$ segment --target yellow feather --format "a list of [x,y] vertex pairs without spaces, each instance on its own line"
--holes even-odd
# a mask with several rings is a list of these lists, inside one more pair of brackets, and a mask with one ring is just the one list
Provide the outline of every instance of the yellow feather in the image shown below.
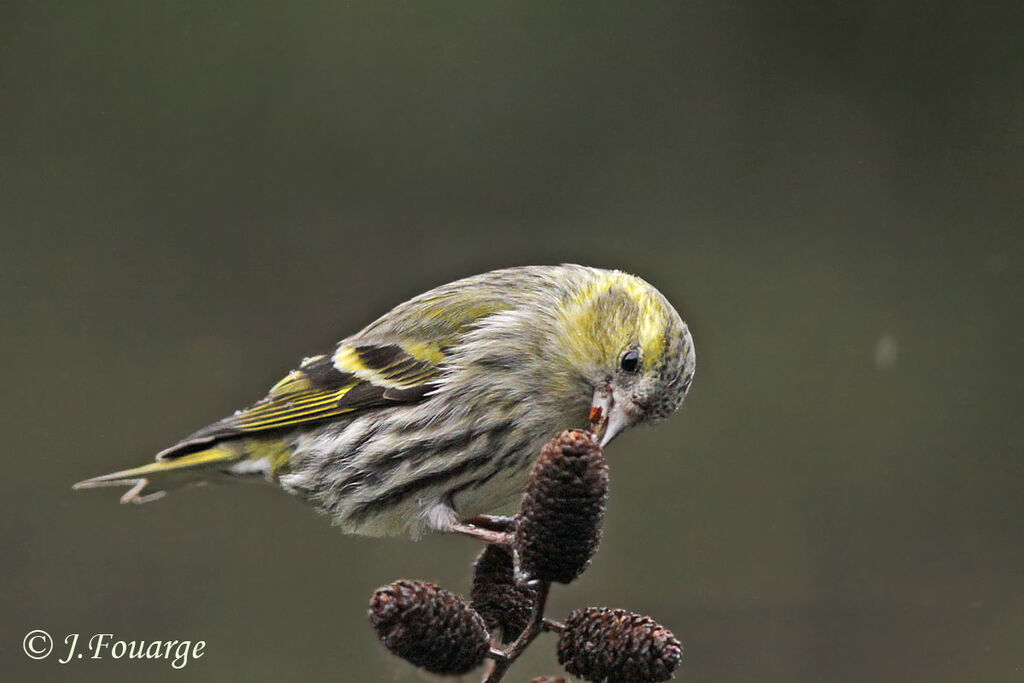
[[334,365],[339,371],[349,373],[361,378],[368,373],[373,375],[373,371],[366,367],[355,348],[343,345],[338,348],[333,358]]
[[404,350],[411,356],[416,359],[434,364],[439,364],[444,361],[445,357],[439,346],[434,344],[421,344],[414,343],[403,345]]
[[[185,474],[188,470],[203,469],[210,464],[223,463],[227,464],[239,459],[239,453],[236,449],[226,446],[217,446],[212,448],[171,459],[158,461],[134,468],[104,475],[75,483],[73,489],[80,489],[119,485],[129,485],[133,487],[122,497],[122,502],[144,502],[163,495],[163,489],[168,485],[166,480],[175,478],[165,476],[177,473]],[[159,477],[162,486],[155,491],[144,492],[152,477]],[[194,478],[195,474],[186,476]],[[181,485],[179,480],[175,485]]]
[[[340,371],[353,375],[359,379],[387,389],[404,389],[418,386],[436,373],[436,368],[425,364],[429,362],[426,358],[416,358],[413,354],[398,360],[386,367],[373,369],[365,364],[356,348],[343,344],[337,350],[333,358],[335,367]],[[417,353],[443,359],[443,355],[438,347],[432,347],[425,344],[416,346]],[[402,349],[408,352],[410,350],[403,345]]]
[[[625,273],[616,271],[602,273],[591,282],[579,289],[561,308],[569,335],[570,353],[575,358],[608,358],[620,353],[630,344],[639,343],[644,367],[650,367],[658,362],[665,350],[664,332],[669,321],[669,314],[662,299],[650,285],[641,279]],[[627,297],[635,305],[628,307],[613,307],[601,305],[602,300],[612,294],[613,290]],[[633,337],[632,330],[638,330],[639,340]]]

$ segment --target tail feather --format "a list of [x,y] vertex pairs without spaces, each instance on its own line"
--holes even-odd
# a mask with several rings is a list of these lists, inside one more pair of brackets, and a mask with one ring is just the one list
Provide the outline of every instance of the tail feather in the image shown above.
[[241,459],[242,455],[236,450],[222,444],[211,448],[168,460],[158,461],[134,468],[112,473],[81,481],[72,486],[75,490],[111,486],[128,486],[132,487],[121,497],[121,503],[143,503],[153,501],[165,495],[168,490],[204,479],[203,471],[215,467],[228,465]]

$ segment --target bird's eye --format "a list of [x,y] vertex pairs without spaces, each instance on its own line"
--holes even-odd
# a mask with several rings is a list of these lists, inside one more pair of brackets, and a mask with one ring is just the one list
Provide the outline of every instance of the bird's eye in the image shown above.
[[639,369],[640,363],[640,355],[638,351],[634,349],[626,352],[622,357],[620,364],[623,371],[634,373]]

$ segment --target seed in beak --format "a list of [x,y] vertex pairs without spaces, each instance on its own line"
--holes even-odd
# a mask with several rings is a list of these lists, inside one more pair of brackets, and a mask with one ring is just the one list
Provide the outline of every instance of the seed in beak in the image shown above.
[[597,438],[599,442],[602,439],[607,428],[608,422],[608,416],[606,412],[601,406],[596,405],[591,408],[589,418],[591,431]]

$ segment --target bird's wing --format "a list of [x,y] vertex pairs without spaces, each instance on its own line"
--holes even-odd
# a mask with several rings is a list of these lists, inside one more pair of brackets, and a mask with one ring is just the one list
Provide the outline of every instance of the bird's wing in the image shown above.
[[475,283],[476,277],[439,287],[400,305],[358,333],[340,343],[333,355],[321,355],[308,359],[271,389],[266,397],[253,405],[196,432],[184,440],[158,454],[157,459],[170,459],[204,448],[219,440],[299,426],[385,407],[418,402],[429,394],[444,371],[446,359],[467,332],[491,315],[510,308],[509,287]]
[[434,380],[439,376],[445,355],[440,346],[389,344],[350,344],[342,343],[332,356],[322,355],[307,359],[272,388],[266,397],[253,405],[202,429],[158,455],[158,459],[176,458],[219,440],[298,426],[387,406],[418,402],[434,388]]

